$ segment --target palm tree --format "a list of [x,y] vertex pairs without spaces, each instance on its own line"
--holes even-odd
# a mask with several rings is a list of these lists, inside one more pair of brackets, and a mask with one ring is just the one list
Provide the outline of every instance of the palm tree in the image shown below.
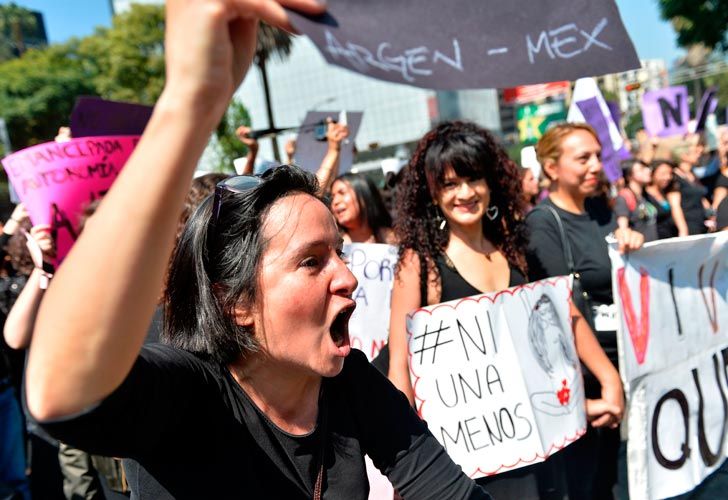
[[24,39],[24,33],[31,32],[37,28],[37,20],[33,12],[14,3],[10,3],[6,5],[0,5],[0,61],[4,61],[12,58],[21,56],[26,50]]
[[[292,37],[289,33],[261,22],[258,33],[257,45],[255,57],[254,61],[260,70],[263,82],[264,95],[269,126],[275,128],[271,103],[270,90],[266,66],[268,60],[273,56],[280,60],[286,59],[290,54],[292,46]],[[274,156],[276,161],[280,163],[280,157],[276,135],[272,139]]]

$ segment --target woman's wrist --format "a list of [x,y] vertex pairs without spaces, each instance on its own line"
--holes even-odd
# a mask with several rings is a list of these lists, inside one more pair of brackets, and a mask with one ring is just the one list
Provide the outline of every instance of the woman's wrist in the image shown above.
[[3,227],[3,232],[11,237],[15,233],[20,225],[20,221],[12,217],[7,220]]
[[[220,112],[216,112],[215,107],[219,106],[219,102],[212,102],[201,94],[185,90],[178,87],[165,87],[155,105],[155,115],[169,119],[182,120],[178,125],[187,125],[206,132],[212,133],[222,117],[225,110],[224,107]],[[219,96],[216,101],[220,101]]]

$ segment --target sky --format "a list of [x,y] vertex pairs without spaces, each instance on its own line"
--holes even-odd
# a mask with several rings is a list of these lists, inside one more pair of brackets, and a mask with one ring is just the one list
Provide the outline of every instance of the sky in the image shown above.
[[[81,37],[92,33],[97,25],[110,25],[111,19],[110,0],[15,0],[16,4],[35,10],[41,11],[44,15],[48,37],[51,42],[62,42],[73,36]],[[660,19],[656,0],[616,0],[627,30],[633,40],[640,59],[664,59],[669,65],[684,52],[676,46],[674,33],[670,24]],[[0,0],[0,4],[9,3],[9,0]]]

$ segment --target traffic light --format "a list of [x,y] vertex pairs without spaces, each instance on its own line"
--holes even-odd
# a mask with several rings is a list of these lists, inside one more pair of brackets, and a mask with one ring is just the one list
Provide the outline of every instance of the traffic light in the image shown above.
[[634,91],[640,89],[641,85],[639,82],[632,82],[634,83],[629,83],[625,85],[625,90],[629,92]]

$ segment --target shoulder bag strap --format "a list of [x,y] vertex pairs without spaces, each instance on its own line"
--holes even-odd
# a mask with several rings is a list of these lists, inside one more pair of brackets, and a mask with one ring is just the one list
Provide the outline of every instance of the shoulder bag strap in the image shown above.
[[550,206],[542,204],[538,207],[549,211],[553,216],[556,221],[558,228],[566,262],[570,274],[576,274],[575,265],[570,243],[566,234],[561,218],[556,210]]

